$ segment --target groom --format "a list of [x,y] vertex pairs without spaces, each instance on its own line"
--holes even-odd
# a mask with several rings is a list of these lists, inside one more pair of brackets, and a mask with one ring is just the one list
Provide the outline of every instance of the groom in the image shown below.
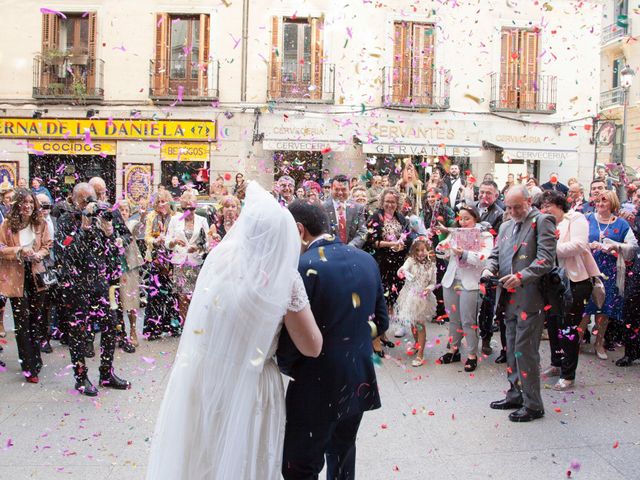
[[283,328],[277,353],[279,366],[283,372],[293,378],[287,389],[286,402],[287,415],[282,472],[285,480],[316,479],[323,468],[326,455],[328,479],[355,479],[356,436],[363,412],[381,407],[372,355],[372,329],[375,336],[384,332],[389,323],[379,269],[372,257],[356,248],[345,245],[336,238],[327,234],[330,228],[327,215],[322,206],[298,200],[288,206],[297,224],[303,246],[298,269],[304,281],[312,311],[323,336],[323,348],[318,358],[302,357]]

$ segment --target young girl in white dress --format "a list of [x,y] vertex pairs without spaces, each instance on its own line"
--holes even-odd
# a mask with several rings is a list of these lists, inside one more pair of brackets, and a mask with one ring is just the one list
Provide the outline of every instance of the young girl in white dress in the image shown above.
[[426,237],[420,237],[412,243],[407,259],[397,274],[406,280],[399,294],[396,306],[396,314],[399,322],[412,330],[415,342],[415,357],[411,364],[415,367],[423,365],[424,351],[426,339],[426,323],[432,319],[436,313],[437,300],[433,292],[436,286],[436,265]]

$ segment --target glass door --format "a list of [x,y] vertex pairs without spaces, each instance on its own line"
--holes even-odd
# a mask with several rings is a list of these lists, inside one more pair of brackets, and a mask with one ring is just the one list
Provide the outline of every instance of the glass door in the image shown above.
[[171,18],[169,62],[169,89],[172,94],[177,94],[182,86],[184,96],[196,96],[198,93],[198,83],[200,44],[200,20],[197,16],[190,18]]

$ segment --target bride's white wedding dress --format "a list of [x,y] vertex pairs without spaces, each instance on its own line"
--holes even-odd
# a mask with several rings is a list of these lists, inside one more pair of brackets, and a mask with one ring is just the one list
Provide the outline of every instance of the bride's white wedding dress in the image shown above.
[[179,347],[157,421],[147,473],[147,480],[246,480],[280,479],[285,416],[284,390],[281,375],[273,359],[286,310],[301,311],[309,302],[297,269],[300,241],[293,217],[253,181],[248,187],[245,207],[236,223],[206,260],[198,278]]

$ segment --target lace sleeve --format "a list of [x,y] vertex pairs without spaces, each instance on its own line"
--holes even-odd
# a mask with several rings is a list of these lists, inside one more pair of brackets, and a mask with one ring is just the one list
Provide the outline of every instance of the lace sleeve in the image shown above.
[[304,309],[309,303],[308,297],[305,288],[303,281],[299,273],[296,271],[292,288],[291,297],[287,309],[293,312],[298,312]]

